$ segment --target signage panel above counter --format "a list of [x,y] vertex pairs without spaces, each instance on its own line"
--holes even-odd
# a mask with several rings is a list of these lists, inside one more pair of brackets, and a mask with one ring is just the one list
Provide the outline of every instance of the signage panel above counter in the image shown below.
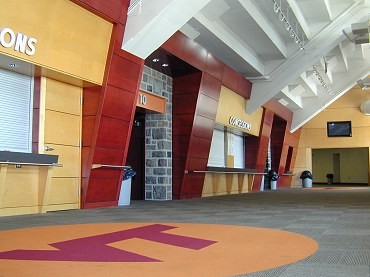
[[263,111],[263,108],[260,108],[250,115],[246,113],[245,108],[246,110],[247,100],[226,87],[222,87],[221,90],[218,107],[216,118],[216,123],[220,124],[224,126],[236,129],[242,132],[250,135],[259,136]]

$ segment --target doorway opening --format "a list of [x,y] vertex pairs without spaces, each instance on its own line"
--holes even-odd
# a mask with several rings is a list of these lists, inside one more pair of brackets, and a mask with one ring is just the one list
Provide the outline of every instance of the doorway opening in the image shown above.
[[144,200],[145,198],[145,142],[145,114],[137,111],[133,122],[131,137],[127,157],[126,164],[132,167],[136,174],[131,181],[131,200]]

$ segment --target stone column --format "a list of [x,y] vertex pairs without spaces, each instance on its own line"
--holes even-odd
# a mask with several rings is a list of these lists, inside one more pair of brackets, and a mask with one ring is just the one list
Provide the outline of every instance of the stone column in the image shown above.
[[145,125],[146,140],[145,147],[145,200],[172,200],[172,78],[145,65],[140,89],[154,94],[166,98],[166,114],[147,114]]

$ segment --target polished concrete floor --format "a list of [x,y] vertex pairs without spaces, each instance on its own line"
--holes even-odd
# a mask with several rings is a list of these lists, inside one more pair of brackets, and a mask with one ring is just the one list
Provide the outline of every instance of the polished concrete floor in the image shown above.
[[[305,235],[317,241],[319,248],[313,255],[294,263],[272,269],[246,274],[239,276],[281,276],[285,277],[296,276],[370,277],[370,187],[340,186],[327,188],[323,185],[312,189],[286,189],[271,191],[188,200],[155,202],[151,201],[134,201],[128,206],[82,210],[61,211],[42,214],[4,217],[0,218],[0,231],[43,226],[98,223],[151,222],[159,223],[163,222],[215,224],[245,226],[276,229]],[[267,251],[264,259],[270,259]],[[2,274],[0,266],[0,277],[7,276]]]

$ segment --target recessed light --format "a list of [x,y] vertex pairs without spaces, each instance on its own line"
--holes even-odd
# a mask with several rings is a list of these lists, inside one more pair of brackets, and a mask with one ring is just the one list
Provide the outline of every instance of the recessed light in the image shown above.
[[157,58],[155,58],[151,61],[155,62],[159,62],[159,59]]
[[166,63],[164,63],[163,65],[162,63],[162,67],[168,67],[170,65]]
[[18,65],[14,63],[9,64],[10,67],[17,67]]

